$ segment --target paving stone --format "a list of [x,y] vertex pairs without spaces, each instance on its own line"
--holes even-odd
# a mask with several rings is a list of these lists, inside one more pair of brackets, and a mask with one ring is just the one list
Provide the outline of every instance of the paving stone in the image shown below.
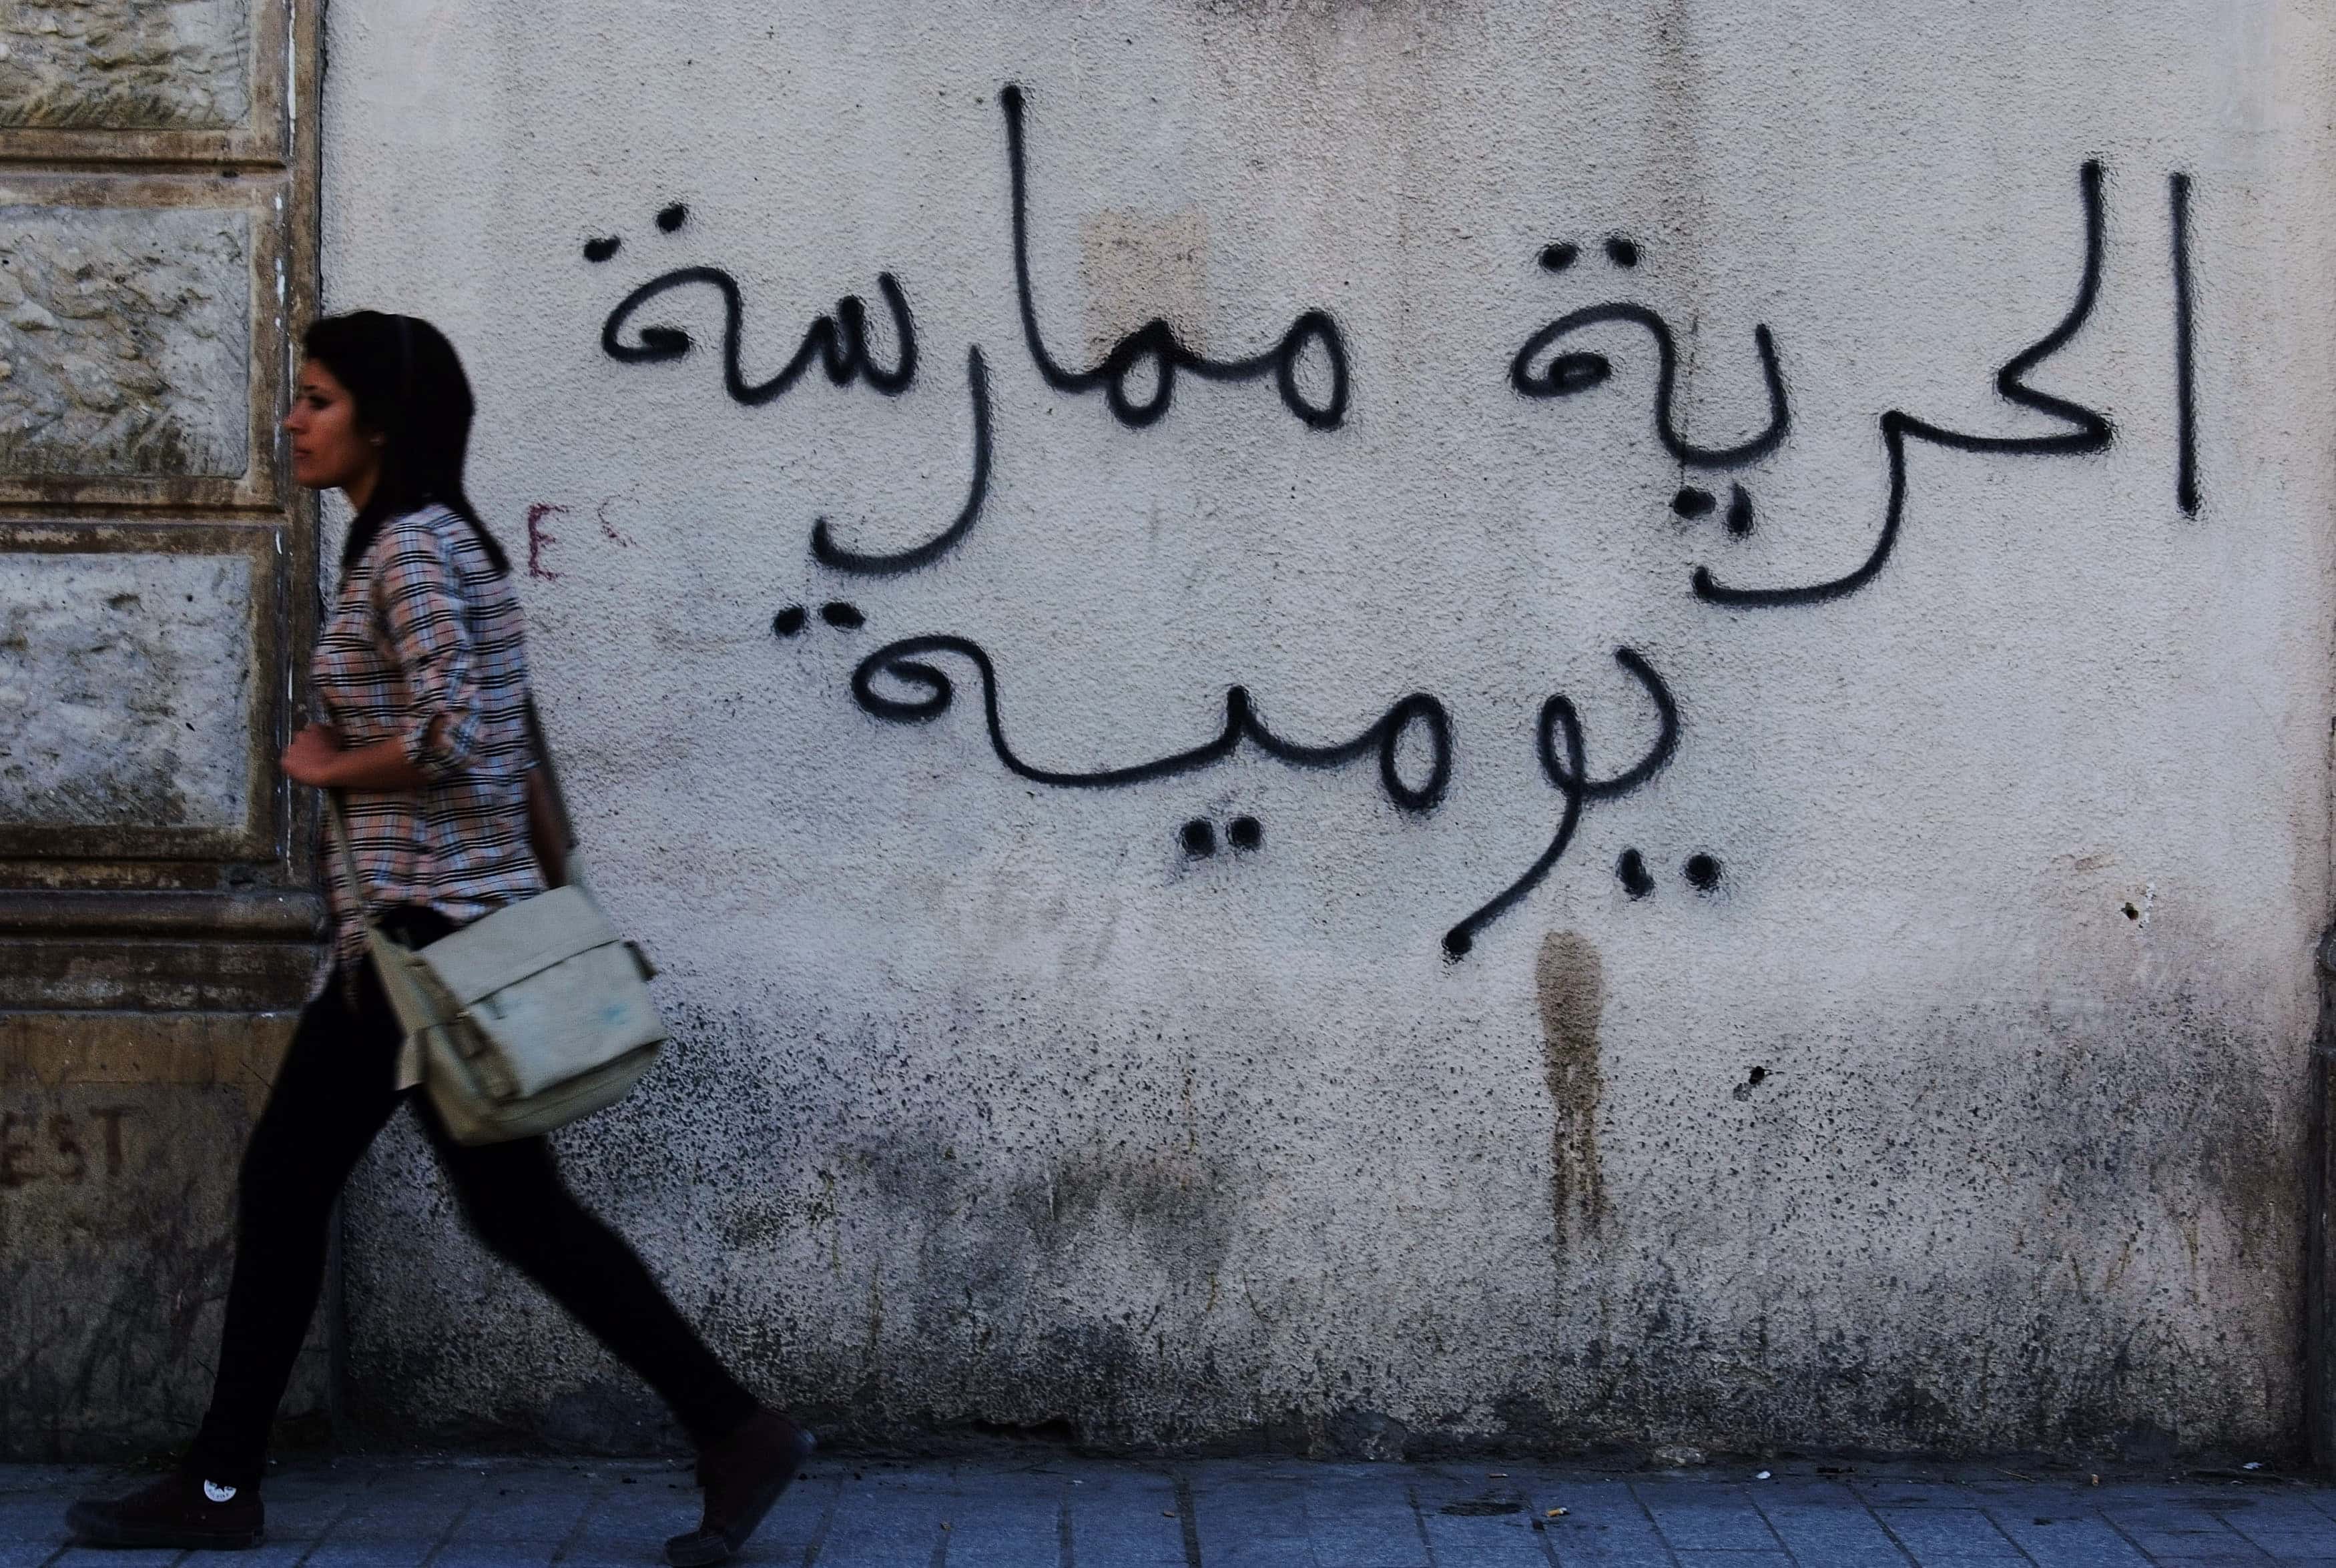
[[1406,1466],[1376,1465],[1332,1470],[1306,1483],[1303,1508],[1309,1539],[1317,1562],[1346,1568],[1427,1568],[1426,1548],[1410,1497],[1415,1474]]
[[66,1540],[62,1514],[72,1499],[69,1494],[56,1497],[0,1498],[0,1568],[37,1568]]
[[1965,1508],[1972,1505],[1972,1498],[1959,1487],[1939,1481],[1896,1478],[1855,1477],[1847,1481],[1848,1488],[1873,1508],[1918,1508],[1922,1507]]
[[[602,1474],[599,1491],[581,1516],[560,1559],[562,1568],[636,1568],[639,1564],[661,1562],[664,1540],[695,1526],[699,1515],[699,1499],[694,1488],[686,1493],[669,1490],[662,1475],[647,1486],[638,1474],[628,1486],[621,1472]],[[786,1524],[807,1512],[813,1528],[822,1511],[816,1500],[807,1505],[803,1499],[815,1489],[823,1492],[828,1484],[799,1482],[781,1501],[755,1535],[754,1550],[759,1554],[786,1534]],[[798,1544],[790,1556],[771,1556],[768,1561],[801,1563],[803,1547]]]
[[1736,1486],[1650,1481],[1637,1483],[1632,1489],[1649,1512],[1664,1540],[1676,1550],[1683,1552],[1745,1551],[1773,1552],[1782,1550],[1776,1534],[1743,1488]]
[[1539,1532],[1533,1532],[1523,1516],[1505,1519],[1426,1519],[1426,1533],[1437,1568],[1547,1568],[1550,1555]]
[[2041,1568],[2140,1568],[2150,1561],[2094,1510],[2071,1507],[2064,1502],[2059,1512],[2052,1512],[2053,1500],[2048,1499],[2022,1507],[1996,1506],[1987,1510],[2000,1530]]
[[2222,1518],[2187,1498],[2177,1498],[2104,1507],[2104,1517],[2154,1560],[2201,1563],[2259,1563],[2267,1561],[2267,1553],[2224,1524]]
[[[774,1510],[741,1562],[757,1568],[1060,1568],[1067,1557],[1076,1568],[1188,1568],[1188,1524],[1204,1568],[1980,1568],[1999,1563],[2049,1568],[2175,1568],[2228,1562],[2336,1568],[2336,1490],[2320,1486],[2249,1487],[1888,1479],[1866,1484],[1780,1475],[1773,1485],[1723,1477],[1658,1479],[1544,1468],[1230,1461],[1176,1466],[1063,1459],[1036,1463],[907,1466],[822,1459]],[[688,1470],[669,1463],[347,1460],[287,1463],[268,1479],[271,1543],[234,1561],[256,1568],[654,1568],[666,1538],[694,1524],[700,1501]],[[125,1491],[141,1478],[129,1472],[21,1466],[0,1470],[0,1568],[229,1568],[197,1556],[65,1549],[61,1514],[73,1496]]]
[[482,1485],[474,1505],[460,1528],[459,1538],[463,1544],[511,1543],[564,1540],[597,1490],[591,1478],[574,1473],[517,1474],[490,1476]]
[[1165,1472],[1140,1468],[1113,1469],[1097,1466],[1072,1478],[1066,1495],[1072,1515],[1073,1557],[1075,1563],[1120,1568],[1185,1568],[1184,1523],[1173,1478]]
[[1801,1488],[1772,1497],[1763,1491],[1753,1495],[1783,1545],[1801,1563],[1833,1568],[1906,1568],[1907,1555],[1871,1511],[1844,1488],[1831,1488],[1832,1497]]
[[[1641,1564],[1671,1568],[1677,1560],[1630,1486],[1623,1482],[1543,1479],[1533,1486],[1533,1503],[1543,1521],[1544,1540],[1560,1563],[1594,1565],[1598,1568],[1641,1568]],[[1546,1518],[1547,1509],[1565,1507],[1564,1518]]]
[[2217,1515],[2226,1526],[2276,1560],[2288,1562],[2317,1556],[2336,1556],[2336,1523],[2303,1495],[2268,1494],[2205,1505],[2206,1510]]
[[174,1561],[174,1554],[149,1550],[110,1550],[82,1547],[60,1547],[53,1543],[50,1547],[51,1556],[44,1561],[53,1562],[59,1568],[159,1568]]
[[1303,1479],[1291,1475],[1223,1465],[1198,1466],[1186,1473],[1202,1562],[1209,1568],[1344,1568],[1318,1559],[1309,1542]]
[[[269,1545],[317,1540],[351,1508],[364,1492],[370,1477],[321,1472],[282,1477],[271,1476],[263,1486],[267,1536]],[[251,1562],[250,1558],[238,1558],[238,1563]]]
[[2019,1551],[1985,1514],[1975,1508],[1936,1505],[1876,1507],[1875,1514],[1919,1564],[2019,1563],[2023,1561]]
[[316,1550],[303,1561],[305,1568],[412,1568],[429,1561],[433,1543],[374,1541],[350,1544],[328,1544]]
[[1546,1568],[1550,1556],[1539,1533],[1531,1529],[1529,1488],[1537,1478],[1504,1467],[1499,1475],[1479,1467],[1437,1466],[1416,1468],[1409,1490],[1416,1512],[1415,1530],[1424,1534],[1433,1560],[1440,1568],[1460,1563]]
[[[818,1559],[821,1568],[885,1568],[896,1564],[921,1567],[934,1561],[944,1536],[953,1531],[965,1499],[950,1475],[926,1472],[888,1475],[864,1474],[861,1479],[842,1482]],[[758,1534],[754,1553],[764,1555],[767,1544]]]
[[[951,1504],[947,1560],[951,1568],[1055,1568],[1061,1561],[1062,1524],[1069,1475],[1048,1467],[998,1472],[960,1486]],[[918,1559],[919,1567],[930,1561],[930,1537],[925,1557]]]

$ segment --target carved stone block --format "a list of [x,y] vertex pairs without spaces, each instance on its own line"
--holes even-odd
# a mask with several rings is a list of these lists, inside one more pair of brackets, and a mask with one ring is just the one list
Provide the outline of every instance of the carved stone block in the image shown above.
[[15,0],[0,10],[0,128],[130,130],[209,130],[236,127],[247,118],[251,103],[248,0]]
[[197,208],[139,209],[0,205],[0,473],[77,476],[239,476],[250,466],[251,218],[243,212]]
[[0,555],[0,821],[88,827],[110,825],[232,829],[246,823],[250,810],[252,560],[245,557],[110,553]]

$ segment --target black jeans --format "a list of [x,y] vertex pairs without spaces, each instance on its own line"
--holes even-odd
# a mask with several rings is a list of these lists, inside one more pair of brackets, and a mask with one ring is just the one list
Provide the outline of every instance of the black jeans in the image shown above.
[[[500,1256],[521,1269],[655,1389],[700,1445],[730,1433],[755,1411],[756,1402],[693,1332],[629,1246],[579,1205],[562,1183],[544,1137],[467,1147],[451,1139],[424,1096],[392,1088],[401,1031],[370,962],[356,974],[353,999],[340,974],[303,1013],[240,1166],[238,1244],[214,1394],[189,1461],[208,1477],[243,1486],[258,1482],[269,1428],[321,1291],[331,1209],[359,1156],[408,1094],[475,1234]],[[452,928],[434,913],[402,911],[411,941],[426,942]]]

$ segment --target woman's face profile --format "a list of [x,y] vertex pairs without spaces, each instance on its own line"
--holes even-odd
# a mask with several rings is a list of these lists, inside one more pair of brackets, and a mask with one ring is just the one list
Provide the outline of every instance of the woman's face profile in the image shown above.
[[354,399],[326,367],[312,360],[303,365],[290,411],[282,424],[292,436],[293,476],[298,484],[312,489],[370,489],[369,479],[379,464],[379,449],[358,426]]

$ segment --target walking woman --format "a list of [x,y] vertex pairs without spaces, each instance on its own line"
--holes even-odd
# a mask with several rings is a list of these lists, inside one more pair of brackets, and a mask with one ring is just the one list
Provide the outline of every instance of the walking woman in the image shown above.
[[[298,483],[342,489],[356,511],[311,668],[313,697],[327,721],[305,727],[281,754],[281,770],[297,784],[340,790],[365,899],[380,924],[417,946],[542,889],[565,862],[534,766],[525,715],[529,684],[521,611],[508,580],[509,562],[468,501],[462,479],[474,401],[456,353],[437,329],[414,318],[364,312],[317,321],[304,336],[306,358],[287,429]],[[813,1449],[811,1435],[754,1399],[684,1321],[637,1255],[567,1191],[544,1137],[466,1147],[453,1140],[426,1098],[395,1087],[402,1031],[367,953],[363,915],[336,876],[329,879],[334,934],[328,964],[301,1017],[240,1167],[238,1245],[212,1400],[189,1456],[176,1471],[131,1496],[74,1504],[67,1521],[83,1543],[110,1546],[241,1547],[262,1538],[260,1485],[268,1432],[320,1292],[331,1208],[356,1160],[401,1102],[409,1098],[473,1229],[492,1250],[528,1274],[658,1392],[696,1442],[706,1506],[700,1528],[667,1543],[667,1561],[682,1566],[719,1563],[741,1545]]]

